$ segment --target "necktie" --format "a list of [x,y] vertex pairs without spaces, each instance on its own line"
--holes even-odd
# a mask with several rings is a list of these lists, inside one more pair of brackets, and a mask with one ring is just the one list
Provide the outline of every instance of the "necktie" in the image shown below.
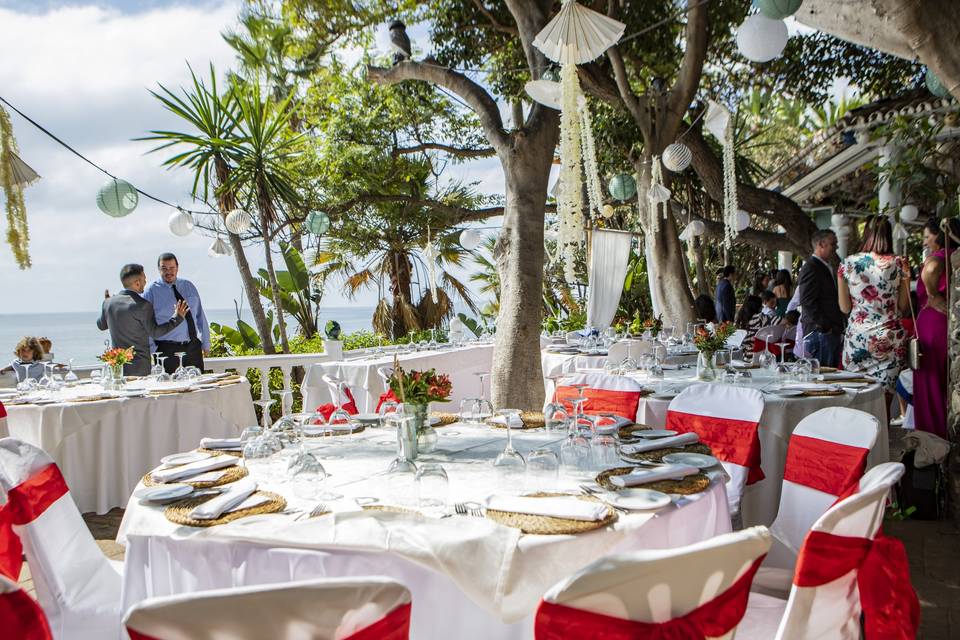
[[[196,327],[192,313],[192,311],[188,311],[185,317],[187,323],[189,339],[192,342],[197,340],[197,332]],[[177,301],[182,301],[184,299],[177,289],[175,283],[172,288],[175,297]]]

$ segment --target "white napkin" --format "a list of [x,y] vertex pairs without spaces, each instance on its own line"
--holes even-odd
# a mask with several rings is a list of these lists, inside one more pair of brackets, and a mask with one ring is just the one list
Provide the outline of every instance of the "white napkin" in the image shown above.
[[605,505],[590,501],[580,500],[574,497],[536,498],[492,495],[488,497],[485,502],[486,508],[501,511],[585,521],[593,521],[602,520],[608,516],[608,509]]
[[804,391],[825,391],[832,392],[841,390],[840,386],[836,384],[808,383],[786,383],[781,386],[782,389],[786,389]]
[[648,469],[636,469],[628,474],[610,477],[610,482],[619,487],[631,487],[656,481],[680,479],[698,473],[699,469],[692,466],[680,464],[670,464]]
[[697,434],[691,432],[663,438],[652,439],[647,442],[623,445],[621,447],[621,452],[628,454],[632,454],[646,452],[671,447],[679,447],[699,443],[699,438]]
[[236,465],[239,461],[239,458],[229,455],[220,455],[177,467],[165,469],[155,470],[151,473],[152,479],[156,482],[165,483],[185,479],[206,472]]
[[825,373],[820,375],[820,379],[827,381],[837,380],[838,381],[854,379],[873,379],[869,376],[862,373],[850,371],[840,371],[832,373]]
[[212,438],[206,437],[201,439],[200,446],[207,449],[225,449],[240,450],[242,447],[240,437],[230,438]]
[[221,494],[198,506],[189,513],[191,518],[203,520],[218,518],[224,513],[241,504],[257,490],[257,483],[247,477],[229,485],[228,489]]
[[189,480],[191,483],[208,482],[215,482],[221,479],[226,473],[226,471],[217,470],[203,473],[190,477]]

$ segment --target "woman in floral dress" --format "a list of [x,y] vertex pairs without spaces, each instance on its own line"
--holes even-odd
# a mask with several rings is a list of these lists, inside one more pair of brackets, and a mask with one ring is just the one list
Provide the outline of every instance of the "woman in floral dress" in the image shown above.
[[893,254],[892,228],[887,216],[878,216],[867,220],[860,252],[849,256],[842,262],[838,270],[839,303],[841,310],[849,316],[844,342],[842,362],[845,370],[860,372],[878,378],[888,394],[892,393],[906,357],[906,334],[901,322],[902,314],[909,310],[910,270],[906,259]]

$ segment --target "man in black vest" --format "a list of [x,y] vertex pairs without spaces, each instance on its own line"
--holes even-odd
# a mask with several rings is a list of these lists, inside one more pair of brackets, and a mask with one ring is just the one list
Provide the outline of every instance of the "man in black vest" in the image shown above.
[[800,292],[801,324],[806,336],[797,336],[798,340],[803,338],[805,355],[816,359],[824,366],[835,367],[839,365],[842,347],[842,339],[846,319],[839,307],[837,281],[832,264],[836,258],[838,244],[836,235],[831,229],[817,231],[812,237],[813,255],[806,261],[801,270],[797,285]]

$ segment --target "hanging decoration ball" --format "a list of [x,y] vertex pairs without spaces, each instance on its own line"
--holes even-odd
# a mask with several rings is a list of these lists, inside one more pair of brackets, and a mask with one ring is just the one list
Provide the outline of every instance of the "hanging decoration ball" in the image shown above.
[[603,218],[608,219],[612,217],[615,213],[615,210],[613,206],[609,204],[604,204],[601,210],[601,214]]
[[788,32],[785,23],[781,20],[773,20],[760,14],[756,14],[748,17],[737,30],[736,39],[739,51],[748,59],[755,62],[766,62],[778,57],[783,51],[788,41]]
[[692,158],[692,152],[687,146],[678,142],[670,145],[665,149],[661,157],[662,164],[670,171],[676,173],[681,173],[691,164]]
[[799,9],[803,0],[756,0],[755,4],[762,14],[768,18],[775,20],[782,20],[796,13]]
[[472,229],[466,229],[461,232],[459,239],[461,246],[468,251],[472,251],[478,248],[481,244],[483,240],[482,236],[479,231]]
[[168,217],[168,225],[170,230],[174,235],[183,237],[190,234],[194,227],[193,215],[182,209],[177,209]]
[[751,218],[749,213],[742,210],[738,210],[736,214],[736,227],[737,231],[742,231],[746,229],[750,226]]
[[112,217],[119,218],[127,216],[134,211],[137,206],[139,198],[136,188],[129,182],[119,179],[111,179],[100,188],[97,195],[97,205],[101,211]]
[[662,184],[658,183],[654,183],[650,188],[648,192],[648,198],[652,204],[659,204],[666,203],[671,198],[671,191]]
[[917,220],[919,216],[919,210],[917,206],[910,204],[903,206],[900,211],[900,222],[913,222]]
[[252,225],[252,216],[246,211],[242,209],[234,209],[228,213],[224,223],[227,230],[232,233],[238,235],[244,233],[250,229]]
[[229,245],[218,235],[208,249],[208,256],[216,258],[232,255],[232,251]]
[[611,196],[620,201],[625,201],[633,197],[636,193],[636,181],[632,175],[626,173],[622,173],[614,176],[611,180],[608,186]]
[[934,96],[942,98],[946,97],[949,92],[947,88],[930,68],[927,68],[925,74],[925,83],[928,89]]
[[306,217],[305,224],[306,228],[314,235],[321,236],[325,234],[330,228],[330,220],[327,214],[320,212],[312,212]]

